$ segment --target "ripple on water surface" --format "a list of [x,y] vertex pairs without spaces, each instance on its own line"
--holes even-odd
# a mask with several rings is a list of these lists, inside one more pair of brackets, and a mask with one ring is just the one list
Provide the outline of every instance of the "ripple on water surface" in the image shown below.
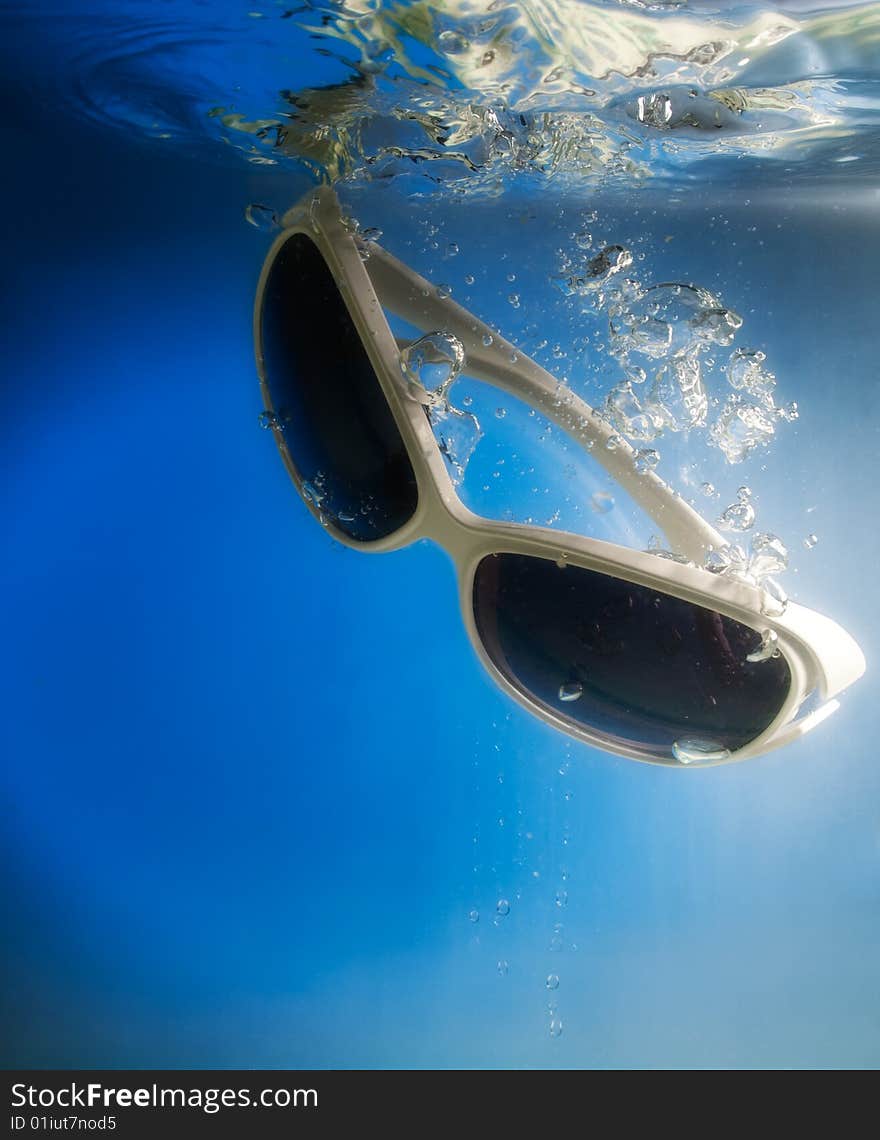
[[230,145],[250,163],[303,165],[317,177],[365,181],[416,171],[430,182],[470,193],[495,193],[515,180],[557,180],[566,185],[681,177],[700,162],[742,180],[759,167],[764,178],[872,178],[880,171],[880,4],[839,4],[779,10],[767,5],[719,5],[711,10],[685,2],[538,0],[525,4],[468,0],[404,5],[380,0],[314,0],[302,5],[237,3],[157,5],[140,0],[91,4],[74,13],[57,1],[6,10],[3,22],[21,44],[30,82],[58,102],[60,112],[73,110],[155,139]]

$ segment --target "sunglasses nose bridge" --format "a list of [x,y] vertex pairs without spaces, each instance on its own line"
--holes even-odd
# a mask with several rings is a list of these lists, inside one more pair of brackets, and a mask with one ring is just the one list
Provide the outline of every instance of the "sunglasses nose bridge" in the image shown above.
[[420,484],[419,537],[427,538],[445,551],[461,575],[473,560],[475,552],[485,544],[482,534],[487,524],[462,503],[452,486],[440,486],[432,480],[427,480],[427,486]]

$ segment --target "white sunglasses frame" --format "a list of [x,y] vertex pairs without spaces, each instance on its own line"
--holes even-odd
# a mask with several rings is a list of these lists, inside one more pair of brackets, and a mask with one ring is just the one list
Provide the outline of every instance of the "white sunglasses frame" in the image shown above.
[[[536,717],[575,739],[620,756],[653,764],[684,767],[674,756],[659,757],[566,719],[515,685],[492,661],[477,631],[473,603],[474,575],[481,560],[492,553],[513,553],[562,561],[645,586],[715,611],[761,632],[770,631],[791,672],[790,692],[778,714],[757,738],[726,756],[689,765],[702,768],[756,757],[800,738],[839,708],[834,697],[863,674],[866,661],[855,640],[831,619],[790,601],[782,610],[765,591],[742,580],[702,569],[706,554],[727,544],[714,528],[653,472],[637,470],[634,449],[619,437],[608,447],[615,430],[591,407],[504,338],[375,243],[363,244],[344,223],[334,191],[325,185],[310,192],[283,217],[282,230],[269,250],[259,279],[254,310],[254,338],[257,367],[265,409],[274,413],[263,360],[261,316],[265,286],[277,253],[293,234],[303,233],[317,246],[335,281],[402,436],[416,479],[419,502],[410,520],[389,536],[369,542],[354,540],[334,526],[307,493],[280,430],[273,423],[273,433],[288,472],[310,511],[335,539],[362,552],[387,553],[427,537],[445,550],[455,564],[463,622],[478,658],[499,687]],[[447,332],[460,339],[466,355],[462,374],[487,383],[534,407],[590,453],[663,531],[672,549],[695,564],[686,564],[583,535],[483,518],[467,508],[457,494],[423,406],[407,390],[400,362],[401,343],[392,334],[383,307],[423,332]]]

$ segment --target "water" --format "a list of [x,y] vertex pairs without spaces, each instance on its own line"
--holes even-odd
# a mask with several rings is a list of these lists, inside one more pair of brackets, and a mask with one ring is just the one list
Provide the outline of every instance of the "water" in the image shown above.
[[[339,4],[40,3],[0,8],[4,65],[6,555],[3,565],[7,902],[13,907],[3,1011],[15,1031],[9,1063],[82,1066],[870,1066],[880,1054],[874,889],[880,845],[873,719],[879,616],[876,595],[876,267],[878,263],[880,8],[876,5],[549,4]],[[728,524],[717,570],[748,574],[837,619],[863,644],[870,667],[831,721],[797,744],[750,763],[707,771],[653,770],[573,744],[510,704],[480,670],[463,629],[447,560],[426,544],[378,559],[341,551],[300,505],[280,464],[254,379],[250,319],[257,273],[284,211],[320,178],[334,180],[365,258],[378,240],[599,408],[642,459],[710,519]],[[484,513],[598,535],[675,557],[622,491],[539,414],[468,379],[449,341],[423,353],[415,376],[463,498]],[[693,769],[712,741],[681,741],[681,767]]]

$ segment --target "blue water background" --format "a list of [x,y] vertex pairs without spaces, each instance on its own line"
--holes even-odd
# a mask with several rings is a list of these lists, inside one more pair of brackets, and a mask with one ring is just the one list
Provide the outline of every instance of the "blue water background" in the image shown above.
[[[649,768],[570,744],[509,702],[484,675],[462,630],[451,564],[428,544],[378,558],[335,547],[298,502],[267,433],[262,434],[249,328],[254,286],[270,238],[242,222],[248,201],[288,205],[309,181],[123,136],[24,93],[13,68],[4,81],[3,538],[0,586],[2,632],[6,1064],[85,1067],[872,1066],[880,1059],[880,770],[876,754],[878,633],[876,270],[880,248],[875,191],[759,195],[750,207],[720,184],[679,207],[651,197],[651,274],[722,287],[802,412],[756,473],[762,516],[791,542],[797,574],[786,582],[799,599],[834,616],[862,642],[870,669],[829,723],[795,747],[740,765],[698,773]],[[509,241],[497,202],[470,205],[456,220],[462,259],[493,249],[540,264],[558,204],[526,203],[536,215]],[[369,220],[390,235],[426,206],[376,196]],[[632,202],[606,206],[609,227],[627,228]],[[709,218],[722,214],[727,238],[711,246]],[[548,1001],[556,1001],[564,1033],[550,1037]],[[821,542],[806,553],[797,540],[813,530]],[[510,900],[510,915],[495,924],[497,900]]]

